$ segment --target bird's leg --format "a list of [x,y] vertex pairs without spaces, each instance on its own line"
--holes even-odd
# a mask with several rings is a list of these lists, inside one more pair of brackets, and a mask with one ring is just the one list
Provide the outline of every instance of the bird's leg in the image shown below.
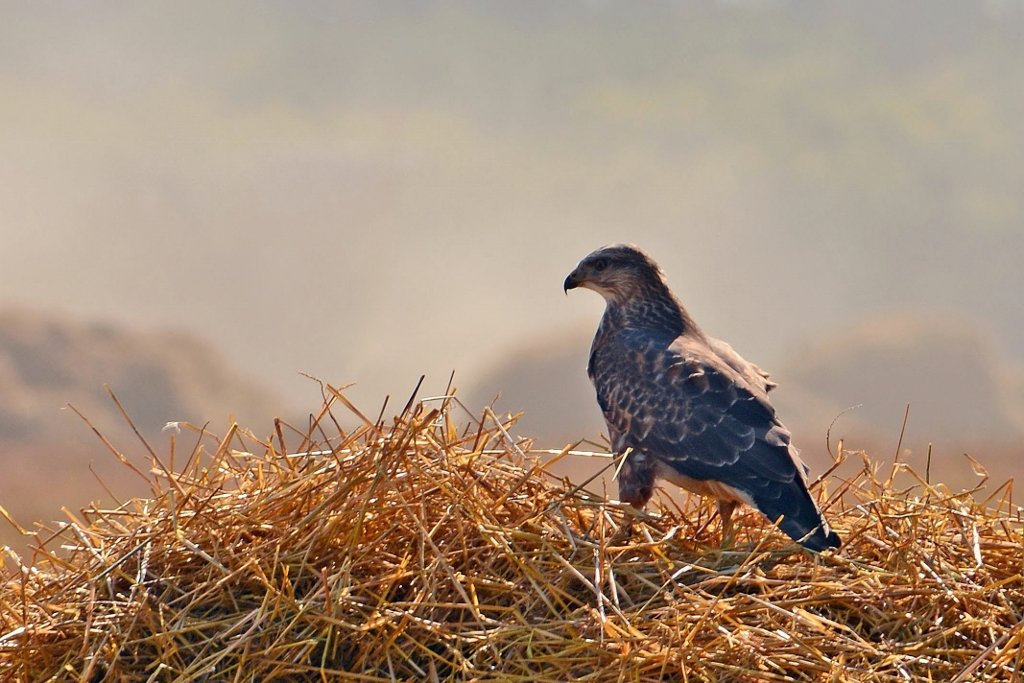
[[654,491],[655,473],[653,464],[646,454],[629,449],[623,454],[617,473],[619,497],[620,501],[629,503],[636,509],[642,511],[653,495]]
[[718,498],[717,502],[719,514],[722,521],[722,547],[731,546],[733,541],[731,517],[737,506],[737,502]]
[[[654,487],[654,470],[645,454],[626,449],[621,458],[617,473],[619,500],[628,503],[638,512],[642,512],[653,495]],[[621,537],[616,533],[616,540],[623,540],[632,534],[634,519],[631,515],[620,529]]]

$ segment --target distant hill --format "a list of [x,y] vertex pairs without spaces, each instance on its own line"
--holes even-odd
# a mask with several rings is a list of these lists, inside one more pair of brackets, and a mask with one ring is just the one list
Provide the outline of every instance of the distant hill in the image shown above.
[[170,420],[185,420],[200,424],[211,420],[223,424],[231,415],[254,427],[284,408],[269,390],[243,377],[226,358],[192,334],[170,331],[139,332],[104,323],[21,309],[0,311],[0,441],[39,442],[62,440],[82,432],[82,422],[62,407],[70,402],[103,429],[121,431],[125,423],[103,388],[109,384],[144,434],[155,434]]
[[877,315],[823,337],[792,353],[780,369],[785,382],[796,390],[784,400],[804,423],[820,422],[853,404],[859,406],[848,418],[861,429],[892,436],[899,429],[907,403],[912,404],[908,430],[920,439],[956,440],[966,448],[972,443],[1017,440],[1024,434],[1024,395],[1020,390],[1024,369],[1017,363],[1006,359],[994,349],[991,339],[965,319],[904,314]]
[[[201,426],[209,421],[213,433],[223,433],[233,415],[247,428],[271,430],[273,417],[287,408],[266,388],[245,378],[225,357],[191,334],[162,331],[139,332],[107,323],[24,309],[0,310],[0,452],[6,471],[0,482],[0,504],[23,523],[54,518],[61,505],[73,510],[91,500],[106,497],[102,486],[91,477],[90,468],[120,497],[142,492],[139,481],[109,453],[87,426],[71,411],[64,408],[70,402],[108,438],[127,453],[139,453],[143,449],[105,391],[104,383],[111,387],[144,436],[164,452],[168,435],[160,433],[167,421],[188,421]],[[0,541],[16,543],[8,528],[0,528]],[[194,445],[195,434],[182,436]],[[144,471],[150,463],[136,462]]]

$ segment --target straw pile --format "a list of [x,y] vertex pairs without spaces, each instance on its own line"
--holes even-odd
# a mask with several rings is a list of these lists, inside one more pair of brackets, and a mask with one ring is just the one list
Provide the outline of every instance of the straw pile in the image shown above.
[[739,549],[722,551],[709,507],[694,501],[681,509],[662,502],[642,516],[545,472],[543,458],[508,436],[509,424],[485,410],[485,418],[460,429],[452,399],[412,402],[398,417],[343,432],[330,411],[347,400],[335,391],[304,437],[279,424],[273,438],[262,442],[235,429],[209,449],[204,435],[183,465],[180,454],[150,455],[152,496],[111,509],[89,509],[41,539],[32,564],[9,558],[0,603],[0,679],[27,681],[182,681],[461,680],[500,681],[1011,680],[1021,675],[1024,593],[1021,519],[1005,485],[984,501],[924,483],[899,491],[868,466],[829,496],[815,489],[845,545],[839,554],[809,556],[753,513],[737,518]]

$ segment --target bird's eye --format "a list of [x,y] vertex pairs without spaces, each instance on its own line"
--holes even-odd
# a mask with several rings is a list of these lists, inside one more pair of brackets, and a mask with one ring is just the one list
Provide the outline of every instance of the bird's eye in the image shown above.
[[600,258],[595,260],[592,267],[595,272],[600,272],[604,270],[608,265],[608,260],[605,258]]

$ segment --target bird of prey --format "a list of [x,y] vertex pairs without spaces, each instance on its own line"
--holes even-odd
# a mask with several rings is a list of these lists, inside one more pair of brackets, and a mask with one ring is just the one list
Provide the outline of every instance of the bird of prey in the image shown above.
[[619,499],[641,509],[652,496],[655,479],[665,479],[690,491],[716,499],[723,526],[723,543],[731,536],[731,514],[739,503],[754,506],[793,539],[814,552],[841,546],[839,537],[831,530],[807,489],[807,469],[791,442],[790,432],[781,424],[767,394],[775,385],[759,367],[745,360],[726,343],[705,335],[669,288],[664,273],[650,257],[633,245],[612,245],[598,249],[584,258],[564,281],[564,291],[584,286],[603,296],[607,306],[592,344],[588,370],[606,421],[613,452],[625,454],[619,470]]

